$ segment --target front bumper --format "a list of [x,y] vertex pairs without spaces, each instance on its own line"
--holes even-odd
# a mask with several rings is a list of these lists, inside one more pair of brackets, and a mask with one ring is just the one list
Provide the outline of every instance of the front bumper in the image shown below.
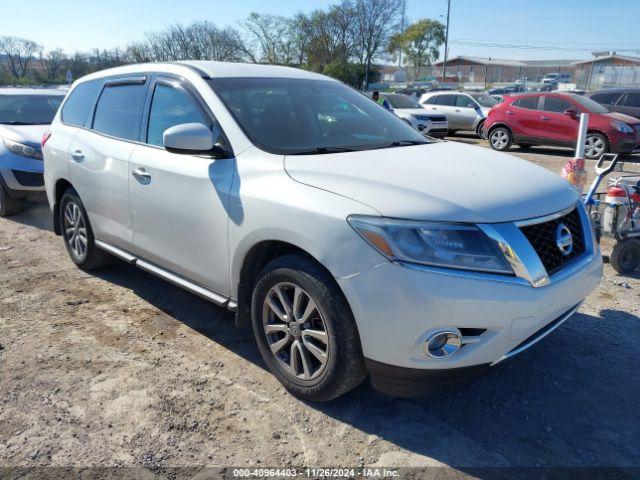
[[[422,393],[433,388],[435,383],[450,384],[452,380],[463,379],[522,351],[540,339],[572,315],[579,305],[599,283],[602,275],[602,261],[598,247],[589,242],[589,247],[583,255],[549,278],[549,282],[536,287],[515,277],[403,264],[385,261],[374,268],[350,277],[337,279],[353,311],[359,330],[364,355],[375,387],[384,392],[405,396]],[[462,333],[463,347],[448,358],[432,358],[425,354],[425,341],[433,332],[442,329],[458,329]]]
[[44,169],[44,164],[42,160],[27,158],[15,155],[5,150],[0,156],[0,175],[6,187],[13,196],[23,196],[23,193],[29,194],[30,193],[44,191],[44,179],[43,175]]

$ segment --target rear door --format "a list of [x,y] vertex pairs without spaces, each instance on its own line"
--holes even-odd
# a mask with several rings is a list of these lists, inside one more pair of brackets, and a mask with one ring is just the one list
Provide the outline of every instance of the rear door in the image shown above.
[[640,92],[627,92],[618,102],[616,106],[615,111],[629,115],[634,116],[632,117],[640,118]]
[[141,144],[136,146],[131,156],[128,180],[130,190],[134,245],[133,252],[149,262],[225,295],[229,294],[229,280],[227,234],[228,226],[228,200],[236,169],[234,158],[216,159],[208,155],[194,155],[168,152],[163,146],[163,132],[172,126],[187,123],[202,123],[210,128],[214,137],[223,145],[228,143],[217,121],[193,88],[181,79],[159,76],[152,82],[141,134]]
[[579,124],[579,116],[570,116],[563,113],[569,109],[573,109],[579,112],[579,108],[567,99],[557,95],[544,95],[543,97],[539,128],[539,136],[545,138],[553,140],[559,144],[570,144],[576,142]]
[[133,77],[119,77],[106,80],[88,124],[90,128],[81,129],[73,140],[69,151],[71,170],[71,181],[78,192],[87,212],[96,237],[101,240],[127,250],[131,247],[132,235],[128,185],[129,177],[129,160],[138,139],[148,84],[146,75]]

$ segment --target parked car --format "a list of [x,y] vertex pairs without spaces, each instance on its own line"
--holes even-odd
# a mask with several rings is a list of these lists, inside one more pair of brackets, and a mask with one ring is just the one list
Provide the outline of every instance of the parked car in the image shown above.
[[586,94],[588,97],[604,106],[611,111],[626,114],[640,119],[640,88],[633,89],[628,88],[626,89],[610,89],[593,92]]
[[449,133],[454,133],[458,130],[473,130],[480,136],[483,123],[490,109],[499,103],[487,93],[475,93],[453,92],[440,92],[434,93],[430,92],[423,95],[420,102],[426,109],[446,115],[449,125]]
[[542,84],[552,84],[556,85],[560,83],[571,83],[571,75],[567,73],[549,73],[544,76],[541,81]]
[[380,96],[387,100],[391,107],[391,111],[412,127],[422,133],[429,136],[439,138],[443,138],[447,135],[448,129],[448,122],[446,117],[442,114],[435,114],[427,110],[419,103],[406,95],[396,94],[381,93]]
[[285,67],[213,62],[133,64],[92,74],[76,82],[44,139],[45,181],[56,233],[61,235],[72,261],[83,270],[94,270],[115,256],[235,312],[238,327],[252,327],[264,363],[291,393],[310,401],[328,401],[355,387],[369,374],[376,389],[405,397],[444,387],[524,351],[568,319],[600,281],[603,264],[579,196],[558,175],[525,161],[462,143],[430,141],[397,117],[336,80],[315,73]]
[[421,96],[428,90],[424,88],[414,88],[408,87],[410,88],[400,89],[393,92],[397,94],[402,94],[411,97],[417,101],[421,98]]
[[0,217],[10,216],[20,211],[23,199],[44,191],[42,153],[40,146],[41,140],[63,99],[66,92],[54,89],[34,88],[0,88]]
[[509,85],[502,87],[498,87],[490,89],[487,93],[490,95],[502,95],[515,93],[524,92],[526,87],[522,84],[515,84],[513,85]]
[[513,142],[524,148],[534,145],[548,145],[575,148],[578,132],[580,113],[589,113],[589,122],[585,155],[589,159],[596,159],[605,153],[631,153],[640,143],[640,120],[623,114],[609,112],[606,108],[592,100],[581,95],[568,93],[537,93],[509,97],[502,103],[490,111],[484,126],[484,133],[487,137],[492,148],[501,151],[508,150]]

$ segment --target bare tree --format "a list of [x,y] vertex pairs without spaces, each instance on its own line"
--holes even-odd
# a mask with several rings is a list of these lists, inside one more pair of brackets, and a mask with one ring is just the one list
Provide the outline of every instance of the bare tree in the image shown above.
[[365,88],[368,83],[369,76],[373,59],[383,52],[391,35],[398,31],[399,25],[399,19],[402,7],[402,0],[354,0],[355,12],[355,20],[357,24],[359,50],[360,48],[359,56],[362,62],[365,66]]
[[17,78],[21,78],[25,77],[31,63],[34,59],[35,55],[42,51],[42,47],[33,41],[17,37],[9,36],[0,37],[0,52],[5,55],[12,75]]
[[49,81],[54,81],[61,75],[64,62],[66,61],[67,57],[63,50],[59,48],[47,52],[44,56],[41,52],[40,59],[41,63],[45,71],[46,77]]
[[249,16],[244,25],[255,44],[254,46],[257,51],[256,57],[261,61],[272,64],[282,64],[286,65],[295,63],[296,60],[300,58],[300,48],[299,37],[296,33],[296,22],[292,19],[281,16],[266,14],[260,14],[253,12]]

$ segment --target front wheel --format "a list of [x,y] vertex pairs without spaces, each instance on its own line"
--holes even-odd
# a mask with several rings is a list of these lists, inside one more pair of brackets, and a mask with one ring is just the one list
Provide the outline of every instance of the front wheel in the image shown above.
[[312,260],[302,255],[294,254],[273,260],[261,273],[252,294],[252,320],[254,335],[262,356],[269,369],[291,394],[308,401],[329,401],[356,387],[367,376],[358,333],[353,316],[346,301],[329,273]]
[[493,150],[504,151],[510,148],[513,141],[511,132],[508,128],[504,127],[497,127],[490,132],[489,137],[489,142]]
[[586,138],[585,145],[585,159],[598,159],[604,154],[608,152],[609,146],[607,138],[603,134],[597,133],[588,133]]

